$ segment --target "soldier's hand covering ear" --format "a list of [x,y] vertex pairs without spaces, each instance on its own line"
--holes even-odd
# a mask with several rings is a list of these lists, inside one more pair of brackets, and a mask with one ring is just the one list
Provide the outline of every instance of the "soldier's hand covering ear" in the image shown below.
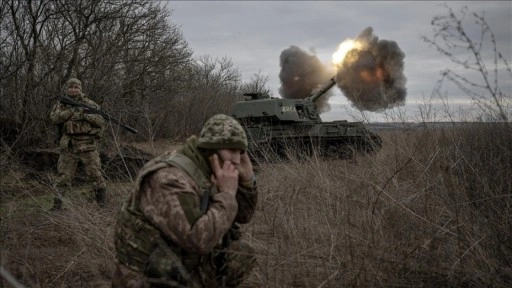
[[237,191],[238,187],[238,183],[239,173],[231,161],[224,161],[221,169],[220,165],[219,157],[216,153],[209,157],[209,158],[213,174],[211,178],[212,183],[215,185],[220,192],[226,192],[235,195]]
[[240,164],[236,167],[239,173],[239,178],[241,182],[244,182],[251,181],[254,175],[252,162],[251,161],[248,155],[248,154],[247,150],[246,152],[240,155]]

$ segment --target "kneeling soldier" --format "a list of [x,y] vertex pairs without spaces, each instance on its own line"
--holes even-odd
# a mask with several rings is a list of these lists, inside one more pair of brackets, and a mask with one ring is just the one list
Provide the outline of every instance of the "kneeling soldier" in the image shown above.
[[247,138],[243,129],[237,121],[226,115],[219,114],[212,117],[205,124],[198,139],[193,135],[176,152],[169,152],[148,162],[140,171],[136,181],[135,189],[119,213],[115,230],[116,268],[113,277],[112,287],[236,287],[247,277],[256,264],[254,249],[246,242],[240,239],[239,224],[247,224],[251,219],[256,207],[258,193],[252,165],[247,152]]

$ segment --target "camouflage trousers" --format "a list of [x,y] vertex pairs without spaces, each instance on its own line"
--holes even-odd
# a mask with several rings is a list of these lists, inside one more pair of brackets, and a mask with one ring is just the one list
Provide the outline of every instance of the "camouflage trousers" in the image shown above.
[[[188,274],[187,284],[175,279],[149,279],[145,273],[141,271],[135,271],[118,262],[112,278],[112,287],[148,288],[151,287],[171,287],[175,288],[180,287],[223,287],[220,283],[224,283],[224,287],[238,287],[250,274],[251,271],[255,268],[256,264],[255,250],[250,244],[242,240],[238,240],[232,242],[226,253],[226,271],[225,275],[218,275],[219,267],[216,267],[214,259],[220,251],[215,250],[211,253],[202,257],[202,260]],[[174,266],[174,263],[167,263],[168,266]]]
[[56,182],[57,188],[67,188],[71,186],[71,181],[75,175],[78,164],[80,161],[82,163],[87,176],[93,181],[92,185],[94,189],[102,189],[106,188],[106,183],[101,172],[101,162],[98,150],[93,150],[84,152],[74,153],[70,151],[64,151],[60,154],[57,166],[58,176]]

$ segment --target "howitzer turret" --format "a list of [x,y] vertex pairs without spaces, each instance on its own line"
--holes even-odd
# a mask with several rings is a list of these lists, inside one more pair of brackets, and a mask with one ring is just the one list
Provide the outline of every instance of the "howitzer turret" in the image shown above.
[[252,100],[265,99],[270,99],[270,95],[269,97],[268,92],[260,92],[256,93],[246,93],[242,95],[251,97]]
[[349,122],[345,120],[328,122],[323,122],[319,115],[315,103],[337,83],[332,77],[328,83],[305,99],[291,99],[275,98],[267,96],[263,97],[260,93],[247,93],[243,95],[251,96],[251,100],[240,101],[235,104],[232,116],[240,122],[246,131],[249,142],[249,151],[252,158],[267,158],[269,151],[280,156],[285,156],[291,152],[301,155],[310,155],[316,152],[325,157],[342,159],[351,158],[354,152],[368,153],[377,151],[381,148],[382,142],[380,136],[370,130],[361,122]]

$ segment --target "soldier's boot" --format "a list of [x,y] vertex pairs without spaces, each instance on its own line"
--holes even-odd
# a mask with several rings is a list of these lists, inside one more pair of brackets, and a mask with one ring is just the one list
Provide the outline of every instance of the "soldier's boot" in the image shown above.
[[51,207],[50,211],[57,211],[62,209],[62,205],[63,203],[62,198],[63,198],[65,194],[67,189],[64,187],[57,187],[56,189],[56,193],[54,197],[54,202],[52,208]]
[[104,188],[99,188],[95,189],[95,199],[99,207],[103,208],[105,205],[106,189]]
[[55,196],[54,198],[54,202],[52,208],[51,207],[50,211],[57,211],[62,209],[62,200],[59,196]]

